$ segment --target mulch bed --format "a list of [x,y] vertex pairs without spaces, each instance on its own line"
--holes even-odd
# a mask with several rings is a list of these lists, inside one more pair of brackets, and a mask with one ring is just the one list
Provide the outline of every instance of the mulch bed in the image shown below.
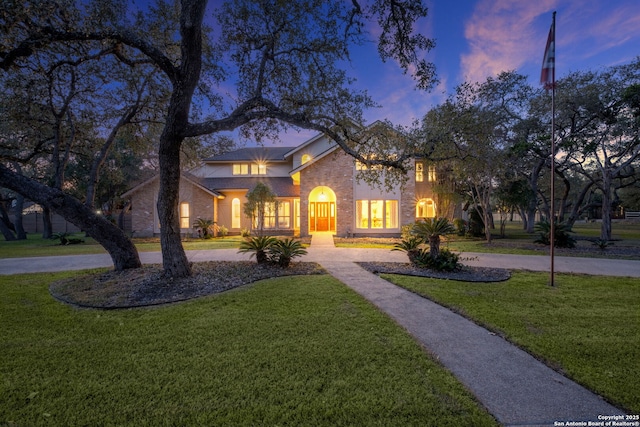
[[358,265],[375,274],[396,274],[443,279],[472,282],[496,282],[508,280],[511,276],[510,270],[496,268],[476,267],[464,266],[457,270],[450,272],[444,272],[423,268],[416,267],[409,263],[383,262],[359,262]]
[[179,302],[222,292],[257,281],[269,278],[295,275],[326,274],[325,270],[317,263],[303,262],[294,262],[287,269],[269,264],[258,264],[254,261],[211,261],[192,264],[193,275],[186,278],[176,279],[164,276],[161,265],[148,265],[138,269],[125,270],[121,272],[112,271],[72,278],[52,283],[49,292],[58,300],[78,307],[108,309],[133,308]]

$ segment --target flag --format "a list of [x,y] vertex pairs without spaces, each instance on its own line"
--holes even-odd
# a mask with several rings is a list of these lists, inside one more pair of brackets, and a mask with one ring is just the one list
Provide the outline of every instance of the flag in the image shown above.
[[547,89],[552,89],[555,85],[555,18],[556,12],[553,12],[553,18],[547,41],[546,47],[543,60],[541,74],[540,83]]

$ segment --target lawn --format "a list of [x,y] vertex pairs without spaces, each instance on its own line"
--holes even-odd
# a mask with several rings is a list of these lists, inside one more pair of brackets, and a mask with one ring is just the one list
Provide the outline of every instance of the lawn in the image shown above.
[[[78,233],[73,236],[81,239],[85,242],[80,244],[66,245],[60,245],[59,241],[47,239],[42,239],[41,235],[29,235],[27,240],[21,240],[8,242],[4,240],[0,241],[0,258],[33,257],[37,256],[68,255],[106,253],[103,247],[96,242],[91,238],[85,237],[84,233]],[[210,239],[189,239],[182,242],[185,250],[227,249],[232,248],[238,248],[242,238],[238,236],[227,236],[229,237]],[[160,245],[159,238],[134,238],[133,241],[139,251],[143,252],[160,251]]]
[[638,279],[558,274],[555,289],[547,286],[547,273],[513,272],[512,278],[508,282],[492,283],[470,283],[392,275],[384,276],[390,281],[453,309],[501,335],[613,403],[635,413],[640,413],[640,383],[637,379],[640,368],[640,284]]
[[[573,237],[578,240],[576,249],[560,249],[555,252],[559,256],[616,257],[617,258],[640,259],[640,222],[614,221],[612,226],[614,243],[602,253],[592,242],[600,236],[600,223],[577,223],[573,229]],[[498,228],[494,231],[492,243],[488,245],[483,238],[471,238],[454,235],[443,237],[442,246],[456,252],[502,253],[524,255],[548,255],[548,247],[538,244],[534,244],[534,240],[538,238],[538,233],[529,234],[524,231],[520,222],[507,222],[505,232],[505,237],[500,237]],[[394,244],[401,239],[369,238],[347,238],[336,237],[336,247],[385,248],[392,249]]]
[[0,374],[3,395],[0,401],[0,425],[111,425],[134,426],[181,425],[357,425],[418,426],[431,425],[472,426],[497,425],[456,380],[428,356],[405,331],[337,280],[325,275],[271,279],[225,293],[183,303],[154,308],[104,311],[75,309],[53,300],[47,292],[50,281],[84,273],[67,273],[0,276]]

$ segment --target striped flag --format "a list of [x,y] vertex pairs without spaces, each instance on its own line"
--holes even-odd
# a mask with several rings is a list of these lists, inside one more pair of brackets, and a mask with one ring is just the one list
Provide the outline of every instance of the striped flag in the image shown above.
[[553,12],[553,18],[547,41],[546,47],[543,60],[541,74],[540,83],[547,89],[552,89],[555,85],[555,20],[556,12]]

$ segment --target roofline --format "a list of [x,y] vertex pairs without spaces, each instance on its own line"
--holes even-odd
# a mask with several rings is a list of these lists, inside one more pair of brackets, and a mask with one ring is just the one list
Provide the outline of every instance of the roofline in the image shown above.
[[289,172],[291,176],[292,175],[298,172],[320,160],[327,156],[340,147],[336,144],[313,158],[307,162],[302,164],[296,168]]
[[[207,188],[190,177],[188,173],[180,172],[181,178],[183,178],[192,184],[209,194],[219,199],[223,199],[226,197],[224,195],[216,191]],[[155,174],[155,175],[124,193],[119,197],[125,198],[131,196],[135,192],[139,191],[140,189],[154,181],[159,178],[159,174]]]

